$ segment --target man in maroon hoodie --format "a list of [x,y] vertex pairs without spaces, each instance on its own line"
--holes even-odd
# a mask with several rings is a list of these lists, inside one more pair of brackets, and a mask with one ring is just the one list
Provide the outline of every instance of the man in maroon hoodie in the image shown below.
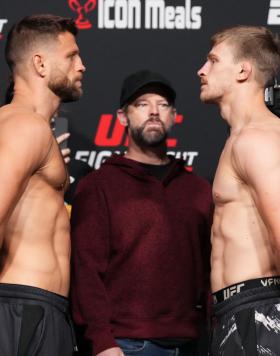
[[73,312],[76,323],[85,328],[85,337],[90,340],[93,348],[92,355],[105,356],[173,356],[197,356],[197,342],[201,323],[205,317],[205,303],[208,286],[209,258],[209,241],[212,206],[210,185],[203,179],[185,170],[184,162],[167,155],[166,138],[174,122],[176,111],[174,106],[176,94],[170,83],[158,73],[143,70],[132,74],[125,79],[122,87],[118,117],[122,125],[126,127],[129,139],[128,149],[125,155],[114,155],[105,162],[100,169],[88,175],[79,183],[73,203],[72,220],[72,249],[73,253],[72,296]]

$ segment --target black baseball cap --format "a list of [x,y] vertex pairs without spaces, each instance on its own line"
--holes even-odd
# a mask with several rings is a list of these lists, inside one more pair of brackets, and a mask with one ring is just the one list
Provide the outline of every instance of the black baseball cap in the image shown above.
[[150,91],[158,93],[165,97],[171,104],[175,104],[176,93],[172,86],[170,82],[160,74],[149,70],[140,70],[130,75],[124,79],[122,86],[120,98],[120,108],[131,102],[139,96]]

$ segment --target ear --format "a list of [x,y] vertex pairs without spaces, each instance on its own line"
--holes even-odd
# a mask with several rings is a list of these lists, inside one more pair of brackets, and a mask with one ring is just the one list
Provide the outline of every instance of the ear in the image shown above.
[[251,63],[246,61],[247,62],[241,62],[239,65],[239,71],[237,76],[237,80],[240,82],[246,81],[250,76],[252,72],[252,65]]
[[42,54],[35,54],[32,58],[33,66],[36,72],[37,72],[39,76],[44,77],[46,76],[46,65],[44,57]]
[[128,126],[128,122],[126,114],[123,109],[119,109],[117,112],[117,117],[121,124],[121,125],[126,127]]

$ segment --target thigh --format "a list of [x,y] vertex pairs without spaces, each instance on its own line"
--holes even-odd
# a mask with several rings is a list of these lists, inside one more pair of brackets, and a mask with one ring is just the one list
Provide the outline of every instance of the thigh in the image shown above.
[[44,310],[44,326],[42,334],[41,342],[38,346],[35,353],[31,356],[72,356],[73,354],[74,343],[70,324],[66,314],[62,313],[54,307],[46,307]]
[[36,305],[22,304],[22,316],[20,334],[18,350],[17,356],[27,356],[36,354],[36,350],[40,344],[42,339],[43,334],[44,322],[44,309],[41,305]]
[[149,341],[150,340],[134,339],[116,339],[117,342],[119,346],[122,350],[124,352],[125,356],[176,356],[176,350],[174,349],[170,349],[164,348]]
[[[226,316],[219,320],[215,326],[213,330],[212,336],[211,351],[211,356],[246,356],[245,351],[244,353],[241,337],[238,330],[236,317],[237,316],[233,315],[229,317]],[[249,356],[253,356],[253,354]]]
[[265,355],[276,356],[280,355],[280,304],[271,304],[269,305],[260,305],[255,308],[255,317],[256,331],[257,347],[258,355]]
[[280,334],[280,304],[263,303],[240,311],[227,320],[224,318],[222,322],[214,329],[212,347],[212,356],[248,356],[260,356],[264,355],[275,356],[280,356],[280,344],[279,340]]
[[0,333],[0,355],[7,356],[17,356],[18,347],[20,335],[21,322],[22,318],[22,305],[14,303],[10,303],[2,299],[0,302],[0,318],[1,322]]

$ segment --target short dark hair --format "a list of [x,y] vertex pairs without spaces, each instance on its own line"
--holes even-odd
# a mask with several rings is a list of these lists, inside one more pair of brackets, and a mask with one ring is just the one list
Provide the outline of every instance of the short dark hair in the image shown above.
[[225,41],[232,46],[233,50],[234,58],[237,61],[244,59],[252,60],[255,63],[257,71],[256,75],[256,79],[262,86],[266,86],[268,83],[273,82],[273,78],[278,74],[280,67],[280,44],[278,36],[265,27],[261,26],[251,26],[239,25],[225,29],[215,34],[211,39],[212,46],[218,45],[220,43]]
[[25,17],[13,26],[9,32],[7,39],[5,50],[5,58],[12,72],[17,63],[19,63],[24,57],[24,56],[35,43],[44,43],[48,40],[52,39],[57,39],[58,35],[65,32],[69,32],[76,36],[78,31],[73,19],[49,14],[38,14]]

